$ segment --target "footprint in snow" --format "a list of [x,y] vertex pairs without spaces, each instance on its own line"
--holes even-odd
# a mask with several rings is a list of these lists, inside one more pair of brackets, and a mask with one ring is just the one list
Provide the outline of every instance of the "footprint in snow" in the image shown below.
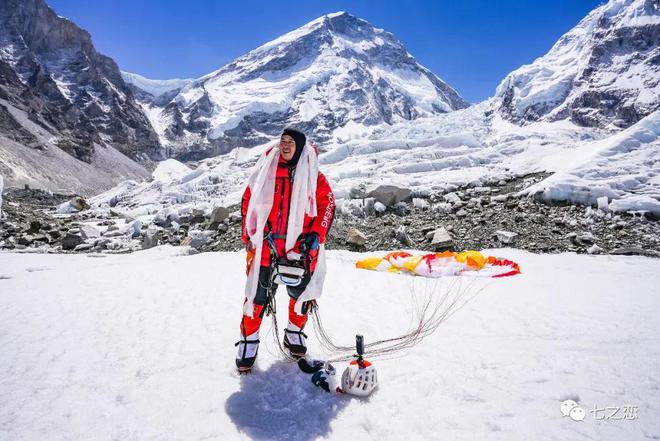
[[35,272],[51,270],[53,268],[42,266],[38,267],[27,267],[25,270],[28,272]]

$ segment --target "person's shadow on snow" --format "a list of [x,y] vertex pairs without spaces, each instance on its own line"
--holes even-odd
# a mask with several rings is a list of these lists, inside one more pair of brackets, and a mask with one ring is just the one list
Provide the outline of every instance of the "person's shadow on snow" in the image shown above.
[[246,433],[251,439],[306,441],[327,435],[330,431],[330,423],[349,402],[349,397],[326,392],[312,384],[310,376],[301,372],[295,363],[276,362],[265,371],[258,371],[241,378],[241,389],[230,396],[226,402],[226,412],[240,431]]

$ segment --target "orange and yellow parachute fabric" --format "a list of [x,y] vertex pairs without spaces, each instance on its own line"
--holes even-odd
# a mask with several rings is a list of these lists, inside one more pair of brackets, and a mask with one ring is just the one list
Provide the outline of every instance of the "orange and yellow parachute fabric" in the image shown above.
[[359,260],[356,264],[357,268],[381,271],[396,272],[404,272],[425,277],[437,278],[446,276],[467,275],[487,277],[503,277],[515,275],[521,272],[518,264],[509,260],[485,255],[477,251],[463,251],[458,253],[447,251],[439,253],[432,253],[421,255],[416,255],[403,251],[394,251],[382,257],[369,257]]

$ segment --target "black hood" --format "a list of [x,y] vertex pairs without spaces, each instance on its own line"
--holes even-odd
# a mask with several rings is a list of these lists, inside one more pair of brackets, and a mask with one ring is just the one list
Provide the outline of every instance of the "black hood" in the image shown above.
[[285,128],[281,136],[287,135],[292,137],[296,145],[296,150],[294,153],[294,155],[290,161],[286,161],[288,166],[296,166],[299,159],[306,144],[306,138],[305,134],[295,129],[291,128]]

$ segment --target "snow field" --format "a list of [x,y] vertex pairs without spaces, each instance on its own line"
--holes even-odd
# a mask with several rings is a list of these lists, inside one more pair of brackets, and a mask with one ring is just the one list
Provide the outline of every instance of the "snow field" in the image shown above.
[[599,197],[607,197],[610,202],[607,208],[613,211],[645,211],[660,215],[660,111],[656,111],[629,128],[609,138],[587,143],[562,165],[558,164],[557,171],[554,175],[526,190],[527,194],[541,193],[546,200],[563,200],[590,205],[594,205]]
[[[241,378],[233,372],[244,279],[243,253],[206,253],[187,257],[186,248],[165,246],[124,256],[0,254],[0,432],[0,439],[22,440],[105,439],[139,440],[252,439],[503,439],[639,439],[660,437],[660,380],[660,349],[657,345],[660,271],[659,260],[625,256],[539,255],[511,249],[485,250],[490,254],[515,260],[522,266],[522,275],[501,279],[465,281],[467,288],[482,291],[422,343],[396,359],[374,359],[382,384],[368,400],[325,394],[292,364],[281,361],[269,333],[270,319],[264,321],[259,359],[255,375]],[[363,333],[367,342],[396,335],[408,328],[413,301],[433,288],[433,280],[354,269],[354,262],[365,255],[343,251],[330,251],[325,291],[319,302],[324,325],[336,343],[352,343],[355,333]],[[638,420],[598,421],[588,411],[595,406],[621,406],[638,405]],[[561,416],[559,404],[569,397],[588,410],[584,423]],[[280,326],[286,322],[286,296],[281,289],[278,296]],[[311,327],[309,344],[312,355],[323,356]],[[437,294],[449,284],[441,280]]]

